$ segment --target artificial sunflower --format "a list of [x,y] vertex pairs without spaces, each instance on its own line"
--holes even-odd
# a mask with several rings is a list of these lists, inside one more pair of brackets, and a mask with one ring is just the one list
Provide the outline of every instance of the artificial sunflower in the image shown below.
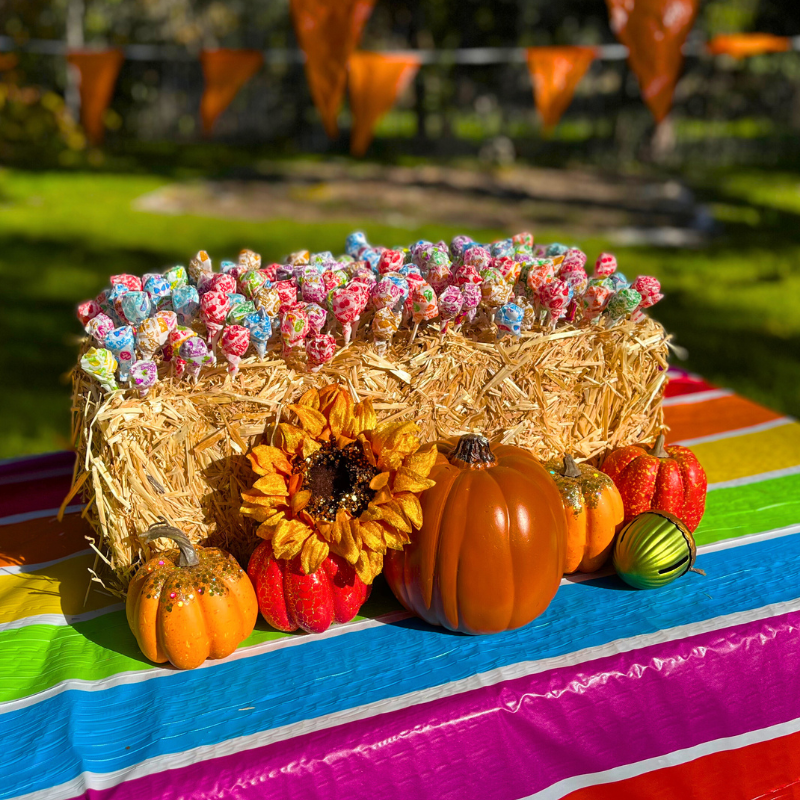
[[311,388],[290,409],[299,424],[280,423],[276,434],[277,446],[259,445],[247,456],[258,478],[252,488],[242,493],[244,503],[240,512],[259,521],[258,535],[271,542],[275,557],[289,560],[299,554],[302,570],[311,575],[333,551],[352,564],[361,580],[368,584],[382,571],[384,554],[390,549],[401,550],[410,540],[411,530],[422,526],[422,509],[417,495],[435,484],[428,477],[438,454],[435,443],[421,447],[418,427],[412,422],[387,422],[379,425],[370,399],[354,405],[350,393],[342,385],[330,384],[319,390]]

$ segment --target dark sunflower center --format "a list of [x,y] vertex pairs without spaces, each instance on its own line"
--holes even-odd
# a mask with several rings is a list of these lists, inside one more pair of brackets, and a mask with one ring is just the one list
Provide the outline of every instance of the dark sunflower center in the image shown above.
[[380,472],[366,460],[358,443],[351,443],[341,450],[332,442],[327,442],[306,460],[302,489],[312,491],[312,497],[305,510],[314,517],[330,522],[334,521],[338,510],[342,508],[348,511],[352,516],[357,517],[365,510],[376,493],[369,486],[372,478]]

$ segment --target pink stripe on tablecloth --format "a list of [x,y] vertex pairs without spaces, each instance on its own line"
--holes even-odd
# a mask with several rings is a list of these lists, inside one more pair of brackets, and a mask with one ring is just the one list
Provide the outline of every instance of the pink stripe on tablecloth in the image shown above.
[[665,397],[673,397],[686,394],[692,394],[717,388],[700,377],[684,370],[674,368],[670,368],[668,373],[669,379],[665,391]]
[[171,770],[164,761],[147,765],[157,771],[106,790],[89,790],[82,796],[94,800],[161,800],[235,797],[239,800],[262,798],[347,798],[351,800],[390,800],[423,797],[458,800],[466,796],[492,800],[509,800],[530,795],[569,777],[594,773],[800,718],[800,693],[786,689],[796,685],[800,650],[800,612],[793,612],[499,683],[262,746],[235,740],[226,744],[237,752],[216,757],[212,750],[196,756],[200,763]]

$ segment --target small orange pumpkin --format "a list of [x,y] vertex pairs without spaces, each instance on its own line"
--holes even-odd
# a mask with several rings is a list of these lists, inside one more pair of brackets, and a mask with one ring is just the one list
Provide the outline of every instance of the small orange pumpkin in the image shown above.
[[553,478],[561,494],[566,514],[567,536],[565,573],[582,572],[593,572],[601,568],[609,558],[615,534],[623,526],[624,510],[622,499],[613,481],[600,470],[585,464],[578,465],[571,456],[567,455],[562,459],[552,459],[544,465]]
[[126,612],[129,625],[143,654],[152,661],[159,663],[170,661],[178,669],[194,669],[209,658],[216,659],[227,657],[252,633],[258,614],[257,598],[250,580],[231,555],[217,548],[194,547],[183,532],[165,524],[154,524],[144,535],[146,541],[162,537],[171,538],[179,547],[158,554],[142,566],[130,583],[126,601]]
[[486,438],[471,434],[436,445],[440,453],[428,477],[436,484],[421,495],[423,527],[411,534],[411,542],[401,551],[392,550],[386,553],[384,572],[390,587],[403,605],[429,623],[470,634],[494,633],[525,626],[547,608],[563,577],[566,524],[562,501],[552,477],[528,451],[510,445],[491,446]]

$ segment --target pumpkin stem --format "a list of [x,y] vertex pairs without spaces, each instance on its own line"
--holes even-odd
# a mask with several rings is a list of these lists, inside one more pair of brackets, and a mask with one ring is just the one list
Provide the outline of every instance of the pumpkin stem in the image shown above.
[[697,568],[692,567],[688,570],[699,574],[705,577],[706,575],[705,571],[702,570]]
[[665,436],[662,432],[657,438],[655,443],[652,448],[651,454],[659,458],[668,458],[669,454],[666,450],[664,446],[665,440]]
[[581,472],[573,457],[569,455],[564,455],[564,467],[563,476],[567,478],[581,478]]
[[488,439],[478,434],[465,434],[459,440],[449,460],[455,466],[472,469],[483,469],[495,465],[496,461]]
[[180,551],[178,567],[193,567],[199,565],[199,559],[196,551],[186,534],[182,531],[170,525],[162,518],[160,522],[154,523],[149,527],[143,538],[148,542],[161,537],[169,538],[176,543]]

